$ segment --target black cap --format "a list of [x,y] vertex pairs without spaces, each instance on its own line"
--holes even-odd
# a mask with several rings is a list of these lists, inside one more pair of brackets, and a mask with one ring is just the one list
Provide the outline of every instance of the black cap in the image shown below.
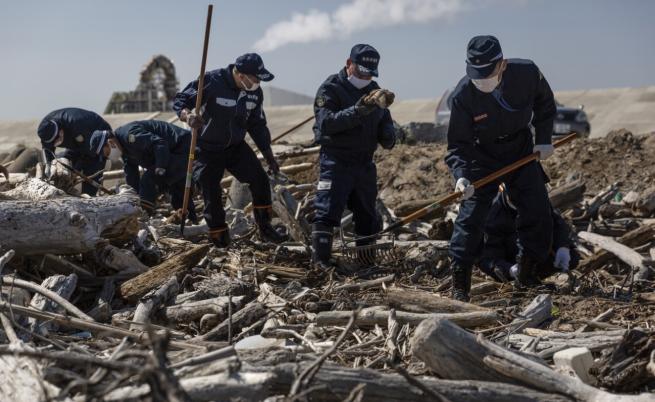
[[502,49],[497,38],[490,35],[474,36],[470,41],[467,48],[467,65],[466,72],[469,78],[474,79],[483,79],[489,77],[493,72],[498,62],[503,59]]
[[106,130],[96,130],[91,134],[89,146],[91,151],[96,154],[100,155],[104,146],[109,138],[110,131]]
[[43,120],[40,124],[37,130],[38,135],[44,144],[48,144],[53,142],[56,140],[59,130],[59,126],[56,121],[52,120]]
[[380,56],[377,50],[368,44],[357,44],[351,48],[350,60],[357,65],[358,71],[365,75],[378,76],[378,67]]
[[266,81],[271,81],[275,76],[265,69],[264,64],[262,58],[258,54],[254,53],[248,53],[240,56],[236,59],[235,65],[238,71],[245,74],[255,76],[261,81],[268,82]]

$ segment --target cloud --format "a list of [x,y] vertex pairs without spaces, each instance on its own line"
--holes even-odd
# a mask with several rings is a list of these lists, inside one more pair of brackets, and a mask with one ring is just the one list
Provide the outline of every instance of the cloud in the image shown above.
[[466,8],[465,0],[354,0],[342,5],[331,13],[317,10],[311,10],[305,13],[293,13],[289,19],[275,23],[268,28],[262,37],[253,45],[258,52],[267,52],[292,43],[307,43],[317,41],[322,41],[337,37],[346,37],[356,32],[382,27],[414,23],[423,23],[435,20],[451,18]]

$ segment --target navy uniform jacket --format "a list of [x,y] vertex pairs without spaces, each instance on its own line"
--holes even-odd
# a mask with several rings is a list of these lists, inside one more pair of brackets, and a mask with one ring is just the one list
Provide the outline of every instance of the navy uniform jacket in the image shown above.
[[[206,73],[204,82],[203,103],[204,110],[202,116],[206,125],[199,131],[198,146],[209,151],[220,151],[232,145],[238,144],[244,140],[246,132],[250,134],[260,151],[264,152],[271,148],[271,138],[262,105],[263,99],[263,93],[260,87],[255,91],[244,91],[237,87],[232,74],[233,63],[226,68],[218,69]],[[188,84],[182,92],[177,93],[173,107],[178,114],[185,108],[191,110],[195,107],[198,85],[197,80]]]
[[360,90],[354,87],[348,80],[345,67],[337,74],[329,76],[317,91],[314,108],[316,120],[313,128],[316,142],[322,145],[322,149],[334,151],[343,157],[349,155],[358,159],[362,156],[366,161],[371,159],[377,147],[378,142],[384,139],[394,138],[395,132],[392,119],[388,109],[377,109],[366,116],[358,116],[355,110],[354,105],[360,98],[379,86],[375,81]]
[[[499,260],[514,261],[519,250],[517,244],[518,234],[516,226],[516,222],[517,212],[505,203],[500,192],[494,199],[485,224],[484,231],[484,248],[481,259],[484,260]],[[552,249],[555,253],[560,247],[567,247],[573,250],[575,246],[570,227],[559,213],[555,209],[551,208],[551,214],[553,222],[553,235]]]
[[[188,160],[191,137],[190,131],[163,121],[147,120],[132,122],[122,126],[115,130],[114,134],[123,148],[123,160],[127,184],[135,188],[139,188],[139,166],[149,169],[161,168],[167,169],[166,176],[181,179],[186,173],[183,161]],[[176,172],[169,171],[171,163],[176,156],[184,160],[175,167]]]
[[532,139],[528,128],[530,123],[535,129],[535,144],[550,144],[556,107],[552,90],[538,68],[531,60],[517,59],[509,59],[500,84],[493,94],[484,93],[478,90],[467,76],[462,79],[453,92],[451,114],[448,132],[448,151],[446,162],[456,180],[463,177],[473,181],[518,159],[532,152]]
[[[45,116],[39,126],[39,131],[50,120],[55,121],[60,129],[64,129],[64,137],[63,142],[59,147],[65,148],[79,153],[94,159],[98,157],[95,153],[90,150],[89,144],[92,133],[97,130],[111,130],[110,125],[100,116],[94,112],[78,108],[63,108],[52,112]],[[42,147],[53,152],[55,149],[54,142],[46,144],[42,143]],[[52,161],[54,157],[50,152],[46,152],[46,162]]]

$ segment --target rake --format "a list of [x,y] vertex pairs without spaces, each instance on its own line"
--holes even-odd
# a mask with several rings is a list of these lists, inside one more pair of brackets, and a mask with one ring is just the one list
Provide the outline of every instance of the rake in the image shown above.
[[[342,228],[340,230],[342,243],[341,252],[344,257],[354,263],[365,263],[365,266],[371,266],[381,263],[390,263],[397,262],[403,258],[394,245],[392,232],[401,227],[425,216],[458,200],[462,195],[460,191],[455,191],[427,206],[422,208],[394,223],[376,234],[349,239],[345,239]],[[539,152],[534,152],[503,168],[477,181],[472,184],[475,190],[485,186],[529,163],[540,158]],[[577,133],[571,133],[552,144],[556,149],[576,138]],[[377,241],[386,235],[392,240]],[[356,243],[367,243],[371,244],[357,246]]]

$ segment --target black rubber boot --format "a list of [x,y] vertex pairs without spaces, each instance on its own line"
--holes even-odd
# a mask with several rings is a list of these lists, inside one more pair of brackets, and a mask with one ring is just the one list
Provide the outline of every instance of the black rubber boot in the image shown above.
[[261,239],[266,242],[279,243],[287,241],[289,237],[288,235],[277,231],[271,224],[271,207],[255,207],[253,210],[253,215],[258,228]]
[[332,266],[330,261],[333,239],[333,227],[318,223],[312,224],[312,249],[313,247],[312,262],[313,266],[321,270],[329,270]]
[[464,266],[453,262],[451,266],[452,276],[452,299],[460,301],[467,302],[470,300],[470,295],[472,268],[471,266]]
[[209,239],[215,247],[220,248],[226,248],[230,245],[231,241],[229,232],[229,228],[227,226],[211,229],[210,229],[208,233]]
[[537,262],[533,259],[527,256],[517,256],[518,268],[518,274],[515,283],[519,288],[534,287],[541,285],[541,282],[538,278],[536,274]]

